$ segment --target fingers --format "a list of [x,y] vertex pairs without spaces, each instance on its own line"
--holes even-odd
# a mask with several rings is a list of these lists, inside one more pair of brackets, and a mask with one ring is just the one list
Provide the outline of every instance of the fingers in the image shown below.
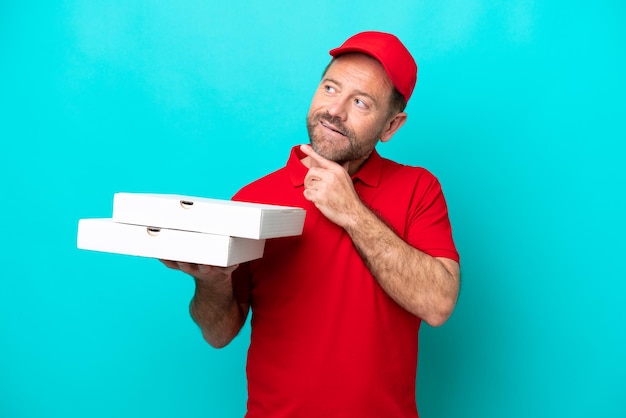
[[332,161],[326,159],[315,152],[311,146],[307,144],[304,144],[299,147],[303,153],[310,157],[315,164],[320,167],[329,169],[338,165]]
[[317,168],[336,170],[337,168],[342,167],[344,171],[349,172],[350,164],[349,160],[341,165],[333,161],[327,159],[318,154],[309,144],[304,144],[300,146],[301,151],[311,158],[312,164],[310,170]]
[[342,167],[340,165],[319,155],[312,147],[311,145],[305,144],[300,146],[300,148],[311,160],[311,165],[305,177],[305,188],[310,189],[315,189],[321,182],[329,180],[333,175],[329,173],[339,173],[338,169]]
[[180,270],[180,268],[177,262],[170,260],[159,259],[160,263],[161,262],[167,267],[171,269]]
[[180,260],[177,264],[180,270],[188,274],[192,275],[196,274],[194,273],[199,270],[199,265],[194,263],[180,262]]
[[313,189],[321,180],[320,176],[315,173],[311,168],[307,173],[304,180],[304,185],[306,189]]
[[222,268],[225,274],[230,274],[236,270],[239,266],[239,264],[238,264],[231,266]]
[[198,264],[177,261],[160,259],[159,261],[160,261],[164,264],[169,268],[182,271],[187,272],[197,269],[198,269]]
[[178,270],[194,277],[202,279],[204,278],[208,278],[219,275],[229,275],[240,266],[238,264],[226,267],[199,264],[160,259],[161,262],[170,269]]
[[184,272],[191,275],[193,271],[198,269],[198,265],[196,264],[177,261],[160,259],[160,261],[166,266],[171,269],[178,270]]

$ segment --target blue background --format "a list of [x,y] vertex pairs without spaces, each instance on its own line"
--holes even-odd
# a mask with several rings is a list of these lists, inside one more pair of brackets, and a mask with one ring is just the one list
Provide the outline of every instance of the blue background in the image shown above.
[[306,141],[305,114],[330,50],[356,31],[374,29],[397,33],[413,53],[420,67],[417,87],[408,108],[409,121],[391,141],[378,147],[383,156],[431,169],[443,183],[462,263],[463,282],[459,303],[450,321],[441,328],[422,327],[417,398],[422,417],[626,417],[626,363],[624,237],[626,51],[625,6],[619,1],[565,2],[461,0],[384,2],[323,0],[316,2],[240,1],[1,1],[0,5],[0,197],[2,201],[0,293],[0,417],[238,417],[246,410],[245,358],[249,327],[223,351],[206,346],[186,310],[194,288],[189,277],[166,269],[155,260],[76,250],[77,219],[110,216],[113,193],[120,191],[171,193],[227,198],[246,183],[284,164],[291,146]]

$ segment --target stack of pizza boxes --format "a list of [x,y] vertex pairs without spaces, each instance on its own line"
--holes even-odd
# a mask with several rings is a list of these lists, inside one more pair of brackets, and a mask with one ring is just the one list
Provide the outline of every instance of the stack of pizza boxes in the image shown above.
[[305,211],[299,208],[168,194],[116,193],[114,197],[112,218],[80,219],[78,226],[77,247],[81,249],[226,267],[262,257],[266,239],[298,235],[302,233]]

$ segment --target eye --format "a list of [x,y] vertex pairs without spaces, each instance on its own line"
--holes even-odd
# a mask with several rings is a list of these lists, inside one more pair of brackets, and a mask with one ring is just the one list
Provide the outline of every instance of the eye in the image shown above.
[[354,101],[354,102],[358,107],[366,109],[368,106],[363,100],[359,98],[355,98]]
[[329,85],[325,85],[324,87],[324,91],[331,94],[336,92],[334,87]]

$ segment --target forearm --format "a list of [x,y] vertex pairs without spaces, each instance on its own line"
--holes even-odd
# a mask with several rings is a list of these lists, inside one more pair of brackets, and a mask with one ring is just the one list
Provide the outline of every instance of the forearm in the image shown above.
[[211,281],[205,281],[195,278],[196,287],[194,296],[190,304],[190,313],[192,318],[201,329],[204,339],[212,346],[218,348],[224,347],[238,334],[246,319],[247,315],[234,297],[230,276]]
[[406,310],[435,326],[443,324],[451,314],[457,299],[459,286],[459,267],[457,262],[446,258],[434,258],[414,248],[402,240],[361,201],[354,187],[353,181],[348,173],[350,166],[341,166],[320,156],[308,145],[302,145],[301,149],[310,159],[304,163],[309,167],[304,183],[304,197],[313,203],[327,218],[347,231],[365,263],[374,277],[389,296]]
[[434,326],[442,325],[451,314],[457,299],[459,288],[458,264],[450,260],[442,260],[431,256],[416,249],[408,244],[365,206],[361,205],[352,215],[351,220],[344,227],[349,234],[355,246],[372,274],[387,294],[403,308]]

